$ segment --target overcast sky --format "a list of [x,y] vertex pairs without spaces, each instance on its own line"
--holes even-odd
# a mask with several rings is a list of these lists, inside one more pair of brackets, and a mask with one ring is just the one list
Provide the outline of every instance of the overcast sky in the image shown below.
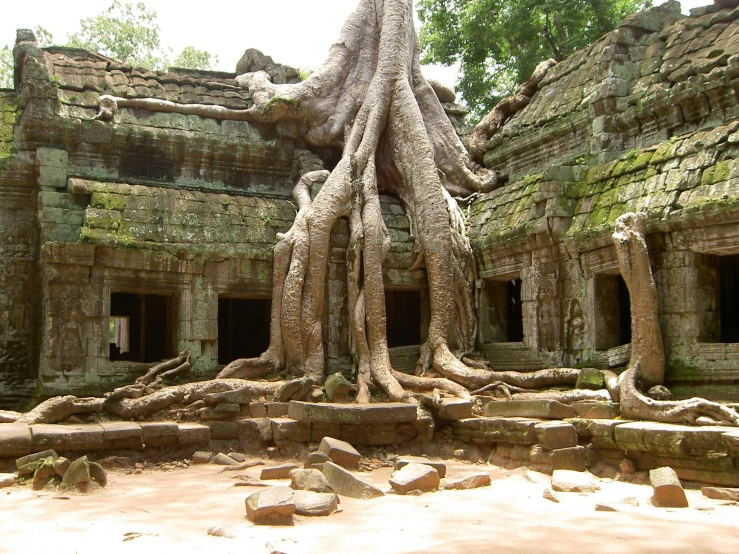
[[[306,69],[316,68],[322,63],[348,14],[357,6],[357,0],[242,0],[238,2],[218,0],[197,4],[197,8],[181,0],[144,0],[147,6],[156,11],[161,32],[161,42],[177,53],[189,45],[208,50],[219,57],[218,69],[231,72],[246,48],[256,48],[273,57],[275,61]],[[6,1],[0,21],[0,44],[14,44],[16,28],[29,28],[40,25],[52,33],[56,43],[64,43],[68,34],[78,29],[80,19],[100,14],[113,0],[75,0],[68,2],[57,0],[34,0],[30,1]],[[451,85],[456,79],[456,68],[427,68],[424,73]],[[710,3],[710,0],[682,0],[683,13],[694,7]]]

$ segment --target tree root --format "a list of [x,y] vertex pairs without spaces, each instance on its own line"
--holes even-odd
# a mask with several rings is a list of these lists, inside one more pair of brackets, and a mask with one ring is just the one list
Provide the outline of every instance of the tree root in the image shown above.
[[468,140],[468,145],[473,158],[481,164],[485,151],[485,142],[495,134],[498,130],[508,119],[527,106],[538,89],[539,85],[550,69],[558,63],[554,59],[549,59],[539,64],[529,79],[518,87],[514,94],[501,100],[474,128]]
[[543,390],[534,392],[516,393],[511,395],[511,400],[552,400],[560,402],[564,404],[569,404],[580,401],[588,401],[611,402],[611,397],[607,390],[571,389],[573,390]]
[[190,367],[189,362],[190,352],[184,349],[178,356],[172,359],[156,365],[150,368],[145,375],[139,377],[135,380],[135,384],[140,385],[149,385],[157,379],[180,375],[187,372]]
[[23,414],[19,412],[0,410],[0,423],[12,423],[17,421]]
[[33,424],[48,423],[48,424],[60,422],[75,414],[90,413],[95,413],[102,410],[105,399],[101,398],[78,398],[74,396],[69,395],[65,396],[60,396],[51,398],[43,402],[30,411],[21,415],[16,421],[19,423]]
[[628,369],[621,377],[621,416],[626,419],[640,419],[668,423],[697,425],[706,424],[718,424],[734,426],[739,426],[739,414],[735,410],[712,401],[700,398],[693,398],[681,401],[660,401],[652,399],[640,392],[637,385],[637,376],[640,370],[638,366]]

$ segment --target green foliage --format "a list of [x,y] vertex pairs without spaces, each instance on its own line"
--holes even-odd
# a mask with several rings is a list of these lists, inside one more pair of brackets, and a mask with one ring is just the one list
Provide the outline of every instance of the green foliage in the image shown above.
[[651,0],[418,0],[418,14],[422,24],[420,38],[423,63],[460,64],[460,76],[457,86],[475,117],[480,118],[502,98],[512,93],[516,86],[529,78],[538,63],[551,57],[560,62],[577,50],[590,44],[612,29],[626,16],[651,5]]
[[201,70],[209,70],[218,63],[218,57],[205,50],[201,50],[191,46],[187,46],[182,51],[175,59],[173,63],[173,67]]
[[134,66],[152,69],[164,69],[167,56],[161,49],[156,12],[147,8],[143,2],[138,2],[135,6],[130,3],[122,4],[119,0],[115,0],[101,15],[85,18],[80,21],[80,30],[68,36],[68,46],[81,48],[97,52]]

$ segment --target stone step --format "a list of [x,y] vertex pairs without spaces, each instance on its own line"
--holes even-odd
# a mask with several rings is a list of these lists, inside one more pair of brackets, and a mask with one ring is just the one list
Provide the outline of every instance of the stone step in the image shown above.
[[416,408],[413,404],[399,403],[347,404],[329,403],[314,403],[295,401],[291,401],[288,408],[287,415],[294,420],[313,423],[352,424],[356,425],[382,423],[399,423],[412,422],[416,420],[417,412]]
[[490,417],[531,417],[551,419],[562,419],[576,417],[576,411],[572,407],[553,400],[507,400],[490,402],[485,407],[485,416]]

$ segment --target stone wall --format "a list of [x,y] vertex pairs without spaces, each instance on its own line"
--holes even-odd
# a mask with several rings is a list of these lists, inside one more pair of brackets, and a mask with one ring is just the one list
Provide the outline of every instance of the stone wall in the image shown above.
[[[667,383],[680,397],[698,394],[724,400],[739,398],[737,344],[721,342],[721,311],[734,309],[721,303],[719,266],[739,251],[739,30],[739,8],[720,10],[712,6],[695,10],[690,17],[679,19],[668,5],[628,18],[617,30],[553,68],[528,107],[517,114],[487,143],[486,164],[512,177],[509,184],[476,200],[470,208],[473,245],[478,255],[481,277],[489,284],[520,277],[525,349],[517,360],[539,356],[540,363],[621,368],[628,360],[630,348],[619,318],[628,318],[618,284],[618,264],[611,238],[616,217],[631,210],[648,213],[648,241],[660,297],[661,320],[668,360]],[[509,364],[510,349],[487,338],[481,346],[499,366]]]

